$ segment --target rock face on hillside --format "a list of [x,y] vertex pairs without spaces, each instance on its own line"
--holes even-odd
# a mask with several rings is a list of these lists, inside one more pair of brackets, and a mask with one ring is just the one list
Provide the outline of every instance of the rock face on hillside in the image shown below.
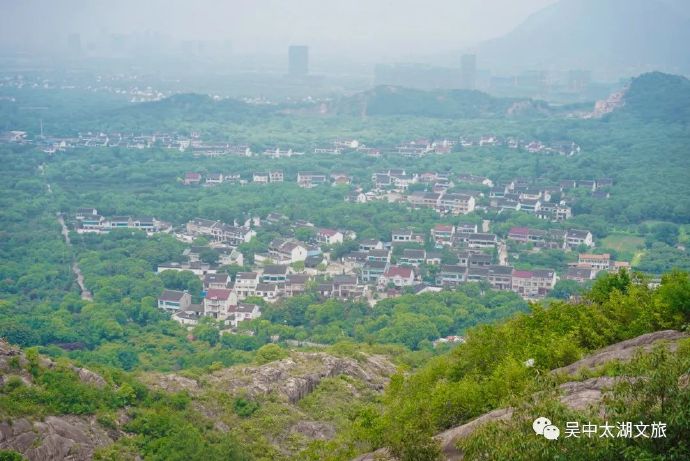
[[592,369],[611,361],[615,360],[620,361],[629,361],[639,350],[648,351],[657,344],[664,342],[670,351],[674,351],[677,345],[677,341],[688,336],[684,333],[672,330],[665,330],[647,334],[609,346],[593,354],[567,366],[552,370],[552,374],[563,374],[572,375],[584,369]]
[[[21,418],[8,421],[0,421],[0,450],[13,450],[21,453],[31,461],[84,461],[92,459],[94,451],[98,448],[112,444],[120,434],[116,431],[108,431],[96,422],[95,417],[69,416],[49,416],[41,421],[33,421],[27,418]],[[29,361],[21,350],[0,339],[0,386],[10,380],[19,378],[27,386],[33,386],[33,377],[26,371]],[[84,383],[103,388],[107,384],[101,375],[83,368],[71,367]],[[41,357],[41,366],[51,368],[55,366],[55,362]]]
[[[647,352],[657,345],[663,345],[672,351],[676,350],[679,341],[689,337],[686,333],[670,330],[666,330],[647,334],[609,346],[568,366],[553,370],[552,374],[572,375],[584,370],[593,370],[607,362],[616,361],[630,361],[638,351],[643,351]],[[610,377],[603,376],[579,381],[567,382],[559,386],[560,402],[574,410],[582,410],[599,404],[604,396],[622,379],[636,379],[634,378]],[[444,460],[451,461],[461,460],[464,456],[456,447],[458,440],[470,436],[477,428],[486,423],[498,421],[509,421],[513,416],[514,408],[502,408],[487,413],[463,425],[449,429],[436,435],[435,439],[439,442]],[[387,449],[382,449],[357,457],[354,461],[394,461]]]
[[291,357],[258,366],[246,366],[223,369],[203,378],[203,383],[177,375],[156,376],[153,380],[149,380],[152,386],[171,392],[185,390],[194,395],[207,386],[234,394],[244,393],[250,396],[258,396],[274,393],[291,403],[295,403],[313,391],[323,379],[343,375],[349,376],[360,380],[375,390],[382,390],[388,381],[388,377],[396,371],[395,367],[383,356],[363,356],[361,360],[337,357],[321,352],[313,353],[294,353]]
[[84,461],[92,459],[94,451],[98,448],[112,444],[114,441],[110,434],[95,422],[95,418],[68,416],[55,417],[50,415],[43,421],[36,421],[32,422],[23,418],[9,422],[0,422],[0,449],[20,452],[31,461]]

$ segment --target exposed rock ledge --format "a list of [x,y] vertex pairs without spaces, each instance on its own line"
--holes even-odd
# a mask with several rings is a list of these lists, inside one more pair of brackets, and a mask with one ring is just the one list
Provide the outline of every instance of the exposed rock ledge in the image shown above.
[[[625,361],[631,360],[638,350],[648,351],[658,344],[663,344],[670,350],[675,351],[678,341],[688,338],[687,334],[672,330],[665,330],[644,335],[609,346],[568,366],[553,370],[552,373],[572,375],[583,369],[593,369],[603,364],[614,360]],[[600,403],[604,395],[622,378],[610,377],[598,377],[580,381],[567,382],[559,386],[561,394],[560,402],[572,409],[582,410]],[[441,447],[443,458],[448,461],[457,461],[462,459],[463,455],[456,446],[458,440],[469,436],[480,426],[486,423],[497,421],[507,421],[511,419],[514,412],[513,408],[504,408],[489,412],[463,425],[452,428],[440,433],[435,436]],[[353,461],[395,461],[386,447],[360,456]]]
[[114,443],[113,438],[91,417],[62,416],[62,417],[49,416],[43,421],[32,422],[23,418],[9,422],[0,422],[0,449],[17,451],[21,453],[31,461],[84,461],[91,460],[96,449]]
[[251,396],[256,396],[274,393],[284,397],[291,403],[295,403],[313,391],[324,378],[346,375],[360,380],[375,390],[382,390],[388,382],[388,377],[396,372],[395,366],[384,357],[375,355],[363,355],[360,361],[350,358],[342,358],[319,352],[307,353],[295,352],[288,358],[258,366],[240,366],[220,370],[202,378],[201,382],[177,375],[155,375],[145,379],[154,387],[173,392],[183,390],[196,394],[207,386],[233,393],[244,392]]

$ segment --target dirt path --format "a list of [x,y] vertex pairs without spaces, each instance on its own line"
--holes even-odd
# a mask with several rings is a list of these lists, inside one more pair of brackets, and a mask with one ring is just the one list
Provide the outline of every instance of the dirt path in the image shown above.
[[508,255],[507,246],[504,242],[499,242],[498,247],[498,252],[499,264],[504,266],[509,264],[508,263]]
[[[81,299],[90,301],[94,299],[90,291],[86,289],[84,282],[84,278],[79,266],[75,259],[71,267],[81,292]],[[67,245],[71,248],[72,246],[69,236],[69,232],[64,220],[62,214],[58,213],[57,215],[58,221],[61,226],[61,232],[64,238]]]

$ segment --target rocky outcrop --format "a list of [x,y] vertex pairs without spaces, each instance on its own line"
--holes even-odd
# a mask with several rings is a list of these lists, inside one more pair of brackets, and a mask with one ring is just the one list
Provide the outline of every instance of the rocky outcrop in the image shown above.
[[675,351],[678,341],[689,337],[686,333],[673,330],[664,330],[639,336],[635,338],[614,344],[567,366],[552,370],[551,373],[558,374],[572,375],[582,370],[589,369],[593,369],[599,366],[612,361],[628,361],[632,359],[637,352],[641,350],[646,352],[650,351],[653,347],[659,344],[663,344],[671,351]]
[[323,379],[343,375],[349,376],[360,380],[374,390],[382,390],[388,381],[388,377],[396,372],[396,367],[383,356],[365,355],[360,360],[338,357],[319,352],[304,353],[296,352],[288,358],[258,366],[247,366],[233,367],[217,371],[198,381],[177,375],[156,375],[147,379],[151,386],[168,391],[186,390],[193,395],[197,394],[205,387],[210,387],[234,394],[244,394],[254,397],[274,393],[291,403],[295,403],[314,391]]
[[[109,431],[98,424],[94,416],[71,416],[48,416],[43,420],[34,421],[27,418],[20,418],[0,422],[0,450],[13,450],[23,454],[29,461],[79,461],[92,459],[94,451],[100,447],[112,444],[121,434],[117,431]],[[27,386],[34,386],[33,376],[28,371],[29,361],[21,349],[0,339],[0,386],[10,380],[19,378]],[[100,375],[88,369],[71,366],[70,369],[86,384],[101,388],[107,385],[105,379]],[[38,357],[39,365],[44,368],[52,368],[58,365],[46,357]]]
[[300,421],[291,428],[291,432],[299,434],[313,440],[327,440],[332,439],[335,435],[335,429],[332,424],[319,421]]
[[114,440],[108,432],[95,422],[95,418],[91,418],[71,416],[49,416],[43,421],[32,422],[24,418],[15,420],[10,423],[6,422],[0,422],[0,449],[20,452],[31,461],[86,461],[92,459],[94,451],[98,448],[112,444]]
[[[609,346],[568,366],[553,370],[552,374],[572,375],[582,370],[591,370],[610,361],[627,361],[632,359],[638,351],[648,352],[657,345],[663,345],[672,351],[676,350],[678,341],[688,338],[687,334],[672,330],[666,330],[643,335]],[[602,376],[579,381],[567,382],[559,386],[560,402],[573,410],[582,410],[598,406],[604,397],[619,381],[637,379],[633,377],[614,377]],[[504,408],[491,411],[465,424],[447,430],[436,435],[435,439],[439,442],[444,461],[457,461],[463,459],[463,454],[457,447],[458,440],[468,437],[479,427],[490,422],[512,420],[514,408]],[[359,456],[353,461],[395,461],[388,450],[383,448],[373,452]],[[687,379],[687,374],[680,379]]]
[[[31,384],[33,380],[31,374],[26,370],[29,363],[25,355],[21,349],[8,343],[4,340],[0,339],[0,385],[13,376],[19,376],[26,385]],[[104,378],[99,374],[87,369],[74,366],[70,366],[70,369],[76,373],[81,381],[86,384],[101,388],[105,387],[107,384]],[[56,367],[56,363],[49,359],[42,356],[38,359],[41,367],[48,368]]]
[[223,370],[215,373],[209,378],[209,382],[214,382],[232,391],[237,391],[241,390],[252,396],[274,393],[285,397],[292,404],[314,391],[323,379],[340,375],[346,375],[360,380],[376,390],[382,390],[388,381],[387,377],[396,372],[395,367],[389,362],[381,357],[369,356],[361,362],[348,358],[342,358],[322,353],[298,353],[288,358],[256,367],[242,367],[239,371],[240,376],[232,376],[234,370]]

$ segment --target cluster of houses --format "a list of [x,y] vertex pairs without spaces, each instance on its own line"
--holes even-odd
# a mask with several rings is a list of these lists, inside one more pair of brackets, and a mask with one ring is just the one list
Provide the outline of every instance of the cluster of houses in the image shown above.
[[583,283],[593,279],[601,272],[611,272],[615,273],[623,269],[630,270],[630,263],[626,261],[614,261],[608,253],[601,254],[579,253],[577,263],[570,264],[566,274],[565,279]]
[[117,216],[105,217],[99,214],[96,208],[79,208],[75,214],[75,230],[79,233],[106,233],[114,229],[130,229],[143,230],[150,234],[170,230],[170,225],[159,220],[153,217],[145,216],[139,216],[135,217],[129,216]]
[[380,148],[368,147],[357,140],[351,139],[338,139],[327,145],[317,146],[313,153],[337,155],[354,152],[359,152],[370,156],[379,157],[382,153],[405,157],[422,157],[433,154],[441,155],[450,153],[456,150],[478,147],[493,147],[502,146],[531,153],[546,154],[554,154],[566,156],[573,156],[581,151],[581,147],[571,141],[551,142],[544,142],[537,140],[524,140],[513,137],[502,138],[495,135],[485,135],[476,137],[463,136],[455,139],[444,139],[436,140],[424,138],[406,141],[392,147]]
[[[191,303],[192,296],[185,292],[166,290],[159,299],[159,307],[173,313],[173,318],[186,325],[195,324],[201,316],[211,316],[233,327],[244,320],[257,318],[261,312],[253,298],[260,298],[269,303],[310,291],[323,298],[344,299],[361,299],[373,304],[379,299],[399,295],[405,292],[420,293],[437,291],[467,283],[483,282],[495,290],[511,291],[526,299],[538,299],[547,296],[560,278],[554,268],[519,270],[509,265],[506,249],[508,243],[527,244],[531,248],[555,248],[570,252],[594,247],[592,232],[583,229],[543,230],[519,227],[512,228],[504,239],[493,233],[481,232],[477,224],[437,224],[426,234],[410,229],[392,230],[389,242],[372,239],[360,239],[351,231],[321,228],[301,221],[290,224],[286,216],[271,212],[263,221],[255,218],[240,226],[199,218],[189,221],[186,226],[188,237],[206,236],[220,255],[216,265],[204,262],[202,256],[204,248],[193,246],[184,253],[186,261],[158,265],[158,271],[191,271],[203,281],[204,289],[202,302],[197,305]],[[609,255],[581,253],[578,263],[569,267],[565,279],[584,281],[593,279],[597,272],[618,270],[627,264],[612,261]],[[257,235],[251,224],[256,228],[273,225],[293,233],[271,240],[266,252],[254,254],[254,264],[249,267],[244,265],[244,257],[237,247]],[[349,241],[357,242],[355,249],[337,258],[330,257],[333,247]],[[244,270],[236,273],[233,278],[219,268],[225,265],[244,266]],[[298,229],[310,229],[309,237],[302,241],[296,237]]]
[[[212,186],[225,183],[238,184],[247,184],[250,182],[256,184],[263,184],[282,183],[286,180],[283,170],[269,170],[265,171],[253,172],[250,179],[242,179],[240,175],[235,173],[210,173],[203,175],[197,172],[187,172],[181,180],[184,185],[193,186],[203,185],[206,186]],[[325,173],[302,171],[297,173],[296,182],[301,188],[311,188],[326,184],[333,185],[347,185],[352,182],[352,178],[347,173],[341,172]]]
[[[159,148],[191,153],[195,157],[214,157],[233,156],[250,157],[258,155],[276,159],[305,155],[303,151],[280,147],[268,148],[259,153],[253,152],[250,145],[204,140],[197,131],[187,135],[176,133],[128,133],[116,132],[112,133],[94,132],[80,133],[76,136],[70,137],[41,136],[31,140],[24,131],[12,131],[0,134],[0,142],[33,143],[48,153],[83,148],[113,148],[144,149]],[[531,153],[571,156],[580,152],[580,147],[572,141],[554,142],[546,142],[535,140],[523,140],[513,137],[502,138],[495,135],[466,136],[450,139],[445,138],[437,140],[423,138],[403,142],[399,144],[386,147],[370,147],[355,139],[337,139],[328,144],[314,147],[314,154],[340,155],[347,153],[359,153],[373,157],[380,157],[383,153],[394,156],[411,157],[421,157],[432,154],[443,155],[457,150],[478,147],[491,147],[502,146]]]
[[[428,172],[419,174],[400,169],[389,169],[374,173],[371,178],[372,189],[366,193],[361,187],[356,189],[345,197],[346,202],[363,203],[376,200],[386,200],[390,202],[405,202],[414,208],[429,207],[442,214],[467,214],[479,209],[501,213],[508,210],[530,213],[542,219],[554,222],[562,222],[572,217],[572,209],[570,205],[571,190],[580,189],[589,192],[592,198],[609,198],[608,190],[613,184],[612,178],[602,178],[594,180],[564,180],[554,186],[519,177],[507,182],[495,183],[490,178],[469,174],[459,174]],[[423,189],[409,192],[412,185],[420,185]]]

